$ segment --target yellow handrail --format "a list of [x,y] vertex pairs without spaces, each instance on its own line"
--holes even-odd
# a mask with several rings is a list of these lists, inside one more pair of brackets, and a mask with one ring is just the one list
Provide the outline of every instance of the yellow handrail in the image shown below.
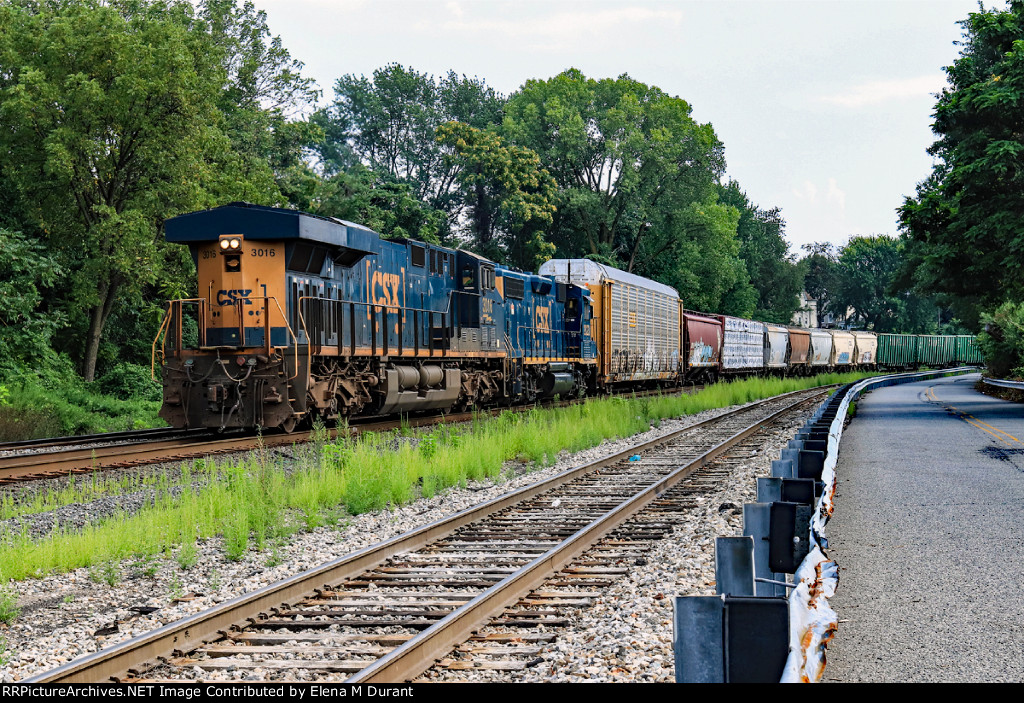
[[[202,320],[200,320],[199,332],[201,339],[205,340],[205,305],[208,301],[204,298],[168,300],[168,309],[153,341],[151,352],[151,377],[155,382],[155,364],[158,344],[160,348],[162,366],[166,359],[163,348],[176,305],[180,312],[182,303],[198,303],[202,309]],[[287,318],[278,300],[273,296],[256,296],[250,300],[263,300],[265,313],[267,309],[266,302],[272,300],[277,308],[285,327],[293,342],[295,365],[295,373],[286,380],[292,381],[299,375],[298,358],[298,338],[288,323]],[[269,336],[265,342],[269,347]],[[180,332],[178,342],[180,347]],[[244,347],[244,337],[241,341]],[[307,366],[310,361],[307,357]],[[206,346],[201,344],[200,347]]]
[[[157,346],[160,342],[161,366],[165,362],[166,356],[163,349],[162,335],[166,340],[166,335],[169,330],[171,320],[173,316],[173,311],[177,305],[179,312],[179,326],[180,328],[180,312],[182,303],[196,303],[200,305],[203,314],[199,331],[199,335],[203,336],[205,332],[203,325],[205,322],[205,303],[207,302],[205,298],[192,298],[188,299],[180,299],[168,301],[168,309],[154,339],[151,350],[151,378],[156,382],[155,371],[155,359],[157,352]],[[179,329],[178,344],[181,345],[180,333]]]

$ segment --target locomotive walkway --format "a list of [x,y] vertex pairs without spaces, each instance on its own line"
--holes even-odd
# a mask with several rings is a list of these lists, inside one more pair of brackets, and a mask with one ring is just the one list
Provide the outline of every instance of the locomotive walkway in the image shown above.
[[824,680],[846,682],[1024,681],[1024,600],[1020,580],[1024,533],[1021,511],[1024,501],[1024,406],[995,399],[973,390],[980,376],[973,374],[879,389],[859,399],[855,418],[843,435],[840,450],[835,514],[826,529],[830,544],[829,554],[840,566],[840,584],[831,604],[839,617],[839,631],[829,647]]

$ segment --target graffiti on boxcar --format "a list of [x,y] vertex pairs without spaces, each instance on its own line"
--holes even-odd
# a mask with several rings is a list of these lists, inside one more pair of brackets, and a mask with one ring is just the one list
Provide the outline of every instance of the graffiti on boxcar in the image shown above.
[[708,365],[712,362],[714,355],[714,347],[703,342],[703,339],[691,344],[691,352],[689,362],[690,366],[703,366]]

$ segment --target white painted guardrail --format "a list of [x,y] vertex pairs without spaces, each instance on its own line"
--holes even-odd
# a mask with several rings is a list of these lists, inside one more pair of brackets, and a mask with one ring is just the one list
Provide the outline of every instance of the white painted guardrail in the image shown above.
[[[961,367],[947,370],[901,374],[866,379],[857,383],[847,391],[830,426],[822,478],[824,489],[817,503],[811,526],[812,547],[794,575],[793,581],[796,586],[789,595],[790,628],[790,650],[781,683],[819,682],[825,666],[825,647],[837,629],[837,616],[827,601],[835,594],[838,581],[838,568],[836,563],[826,558],[823,551],[827,546],[824,527],[833,512],[839,444],[850,404],[866,391],[888,386],[979,371],[976,367]],[[1024,388],[1024,383],[1014,387]]]

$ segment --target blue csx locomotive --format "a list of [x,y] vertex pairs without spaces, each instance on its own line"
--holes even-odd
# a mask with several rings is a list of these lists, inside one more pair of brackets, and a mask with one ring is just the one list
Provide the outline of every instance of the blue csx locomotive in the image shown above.
[[358,224],[281,209],[236,203],[176,217],[165,222],[166,240],[189,245],[198,270],[198,297],[172,301],[154,345],[154,360],[163,366],[164,399],[161,416],[173,426],[226,428],[279,427],[290,431],[301,421],[318,415],[328,420],[346,416],[453,409],[531,401],[541,397],[581,395],[597,386],[596,343],[591,333],[592,305],[586,288],[510,269],[465,251],[403,240],[385,240]]

